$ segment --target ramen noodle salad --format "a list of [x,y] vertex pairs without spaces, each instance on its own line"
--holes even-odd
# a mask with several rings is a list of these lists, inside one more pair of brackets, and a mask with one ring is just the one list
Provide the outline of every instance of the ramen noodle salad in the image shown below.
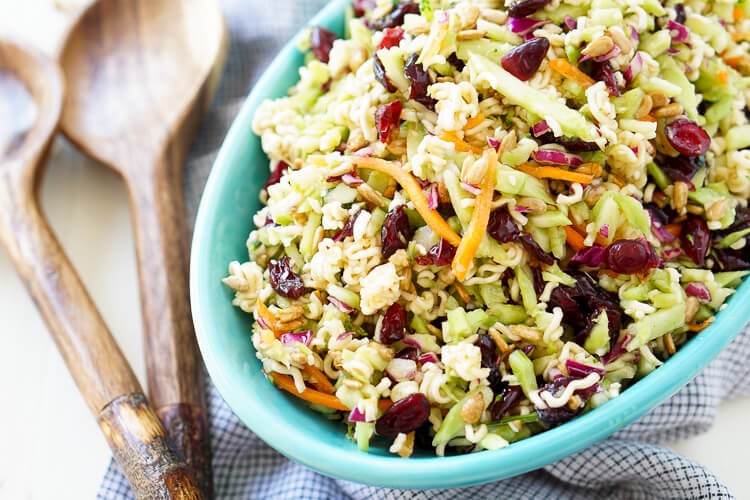
[[749,269],[750,124],[747,105],[750,94],[750,2],[627,0],[420,1],[359,0],[349,8],[344,39],[317,25],[303,43],[308,59],[288,97],[263,102],[252,123],[270,160],[270,173],[247,243],[248,261],[231,263],[224,283],[234,290],[234,304],[253,316],[252,343],[270,381],[333,419],[340,419],[360,450],[378,444],[405,458],[419,448],[442,454],[493,450],[558,425],[603,404],[658,367],[711,322]]

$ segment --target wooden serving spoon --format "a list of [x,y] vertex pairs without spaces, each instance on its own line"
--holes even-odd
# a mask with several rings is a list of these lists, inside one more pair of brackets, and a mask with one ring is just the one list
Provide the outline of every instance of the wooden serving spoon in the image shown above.
[[63,95],[62,75],[57,65],[36,51],[8,42],[0,42],[0,146],[0,238],[39,309],[81,393],[98,422],[114,454],[139,498],[201,498],[195,477],[185,463],[170,450],[164,430],[155,413],[148,404],[138,381],[42,214],[39,203],[38,189],[46,157],[60,117]]
[[191,320],[188,285],[188,243],[182,192],[182,172],[190,143],[197,129],[198,121],[217,87],[227,48],[227,32],[217,0],[98,0],[86,10],[71,30],[60,56],[68,87],[61,124],[63,132],[83,151],[121,174],[128,188],[133,216],[145,338],[145,352],[149,395],[176,448],[196,470],[203,491],[210,497],[211,475],[202,365]]

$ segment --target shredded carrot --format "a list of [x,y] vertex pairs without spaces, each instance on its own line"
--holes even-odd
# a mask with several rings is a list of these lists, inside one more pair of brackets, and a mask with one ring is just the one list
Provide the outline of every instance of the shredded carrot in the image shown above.
[[305,365],[302,371],[308,377],[308,381],[319,391],[329,394],[333,394],[335,391],[334,387],[331,383],[326,375],[321,370],[314,366],[310,365]]
[[497,152],[492,148],[488,148],[485,153],[487,168],[480,184],[480,193],[476,196],[470,222],[457,249],[451,265],[452,269],[458,281],[465,279],[475,255],[485,235],[490,214],[495,185],[495,177],[497,165]]
[[327,394],[307,387],[300,393],[297,389],[293,379],[289,376],[276,373],[272,373],[271,378],[272,382],[278,387],[294,395],[303,400],[333,409],[344,411],[349,411],[349,408],[345,405],[335,396],[331,394]]
[[641,121],[654,122],[658,121],[656,120],[658,119],[649,113],[638,119]]
[[731,34],[732,39],[736,42],[746,41],[750,41],[750,33],[749,33],[736,32]]
[[664,229],[669,233],[676,237],[678,237],[681,233],[682,228],[681,224],[673,223],[672,224],[668,224],[664,225]]
[[472,129],[480,125],[484,122],[485,118],[482,113],[478,113],[477,115],[471,118],[467,119],[467,121],[463,128],[464,131]]
[[563,226],[564,231],[565,229],[567,243],[576,251],[580,251],[586,247],[584,243],[584,237],[577,231],[571,226]]
[[416,209],[430,228],[438,235],[454,246],[458,246],[461,242],[461,238],[448,224],[436,210],[428,208],[428,202],[419,184],[411,174],[401,168],[400,164],[373,157],[365,157],[351,156],[351,160],[355,167],[377,170],[391,176],[405,189]]
[[735,7],[733,10],[733,19],[734,21],[738,21],[742,20],[745,16],[744,9],[741,7]]
[[387,411],[394,403],[391,399],[381,399],[379,400],[378,401],[378,408],[383,412]]
[[561,58],[557,58],[550,61],[548,64],[550,68],[565,77],[573,80],[580,84],[586,89],[597,82],[593,79],[571,64],[565,59]]
[[724,70],[721,70],[717,72],[717,77],[718,79],[721,83],[726,85],[728,83],[729,79],[728,71]]
[[696,323],[692,322],[687,324],[689,330],[693,332],[699,332],[703,330],[707,327],[714,321],[714,317],[710,317],[704,321],[700,323]]
[[459,296],[464,303],[469,304],[472,302],[471,296],[469,295],[467,291],[461,283],[455,280],[453,284]]
[[272,331],[277,338],[283,333],[280,320],[263,302],[260,297],[258,297],[256,303],[255,313],[260,320]]
[[731,67],[737,69],[741,64],[746,63],[750,60],[746,55],[739,55],[741,56],[727,57],[722,57],[725,63]]
[[444,132],[439,138],[444,141],[453,143],[455,147],[456,151],[463,152],[472,152],[476,154],[482,154],[482,148],[477,147],[470,144],[457,136],[455,132]]
[[514,167],[517,169],[538,178],[545,178],[554,179],[572,182],[576,182],[582,184],[591,184],[595,178],[592,175],[583,173],[569,171],[558,167],[537,165],[532,163],[524,163]]
[[618,273],[609,269],[602,269],[598,270],[598,276],[605,275],[606,275],[613,278],[617,278],[619,275]]

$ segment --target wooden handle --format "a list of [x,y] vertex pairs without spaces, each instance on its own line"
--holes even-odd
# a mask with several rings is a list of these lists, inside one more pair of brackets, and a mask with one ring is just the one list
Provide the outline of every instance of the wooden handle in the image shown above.
[[148,499],[199,500],[203,498],[194,475],[185,462],[178,460],[167,444],[168,439],[159,419],[147,403],[144,395],[139,393],[130,393],[122,396],[113,401],[99,415],[98,422],[113,452],[115,458],[121,466],[133,489],[137,498]]
[[207,497],[211,496],[212,480],[202,364],[193,327],[190,309],[188,281],[188,238],[183,201],[181,172],[184,161],[183,147],[168,147],[162,158],[163,164],[152,169],[144,168],[137,180],[129,182],[131,209],[133,215],[142,312],[145,339],[144,343],[149,396],[168,431],[175,449],[195,470],[202,489]]
[[41,213],[36,200],[30,195],[25,187],[18,187],[6,174],[0,186],[0,210],[2,217],[0,224],[0,236],[22,280],[29,291],[45,321],[70,371],[91,411],[95,415],[117,396],[133,392],[142,392],[138,381],[68,259]]
[[107,440],[138,498],[202,498],[191,471],[169,449],[164,430],[154,412],[147,405],[138,381],[42,214],[35,196],[36,180],[26,173],[16,179],[12,173],[29,171],[5,165],[0,174],[0,238],[39,309],[76,383],[91,411],[98,419]]

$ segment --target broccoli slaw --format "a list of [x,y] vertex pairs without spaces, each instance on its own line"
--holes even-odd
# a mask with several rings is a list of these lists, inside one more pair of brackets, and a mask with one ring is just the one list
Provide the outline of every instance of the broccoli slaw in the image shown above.
[[374,435],[387,439],[392,453],[410,457],[416,446],[433,447],[437,454],[495,449],[562,423],[617,396],[629,383],[651,372],[712,320],[750,265],[744,244],[750,221],[747,208],[750,131],[747,114],[748,61],[744,4],[524,0],[506,6],[499,2],[354,2],[345,40],[317,26],[311,30],[309,59],[289,97],[263,103],[253,122],[272,169],[248,242],[249,261],[231,263],[225,283],[235,290],[234,304],[256,317],[251,340],[270,380],[333,418],[342,418],[359,447],[366,451]]

